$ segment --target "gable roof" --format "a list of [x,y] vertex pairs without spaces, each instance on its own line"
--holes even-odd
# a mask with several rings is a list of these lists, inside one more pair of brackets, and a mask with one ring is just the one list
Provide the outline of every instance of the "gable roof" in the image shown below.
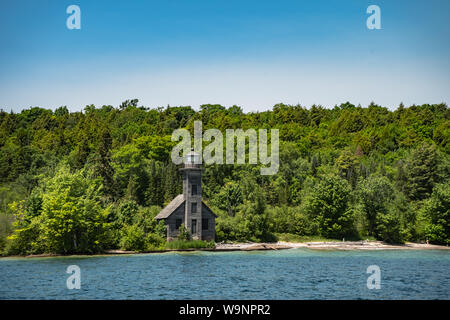
[[[165,219],[169,217],[172,213],[182,205],[184,204],[185,200],[183,194],[181,194],[176,197],[156,216],[155,215],[155,219],[159,220],[160,219]],[[202,201],[202,205],[207,208],[207,210],[211,213],[216,217],[218,216]]]
[[180,194],[171,201],[155,218],[156,219],[165,219],[169,217],[177,208],[185,202],[185,200],[183,194]]
[[202,200],[202,205],[208,209],[212,215],[214,215],[217,219],[218,216],[205,204]]

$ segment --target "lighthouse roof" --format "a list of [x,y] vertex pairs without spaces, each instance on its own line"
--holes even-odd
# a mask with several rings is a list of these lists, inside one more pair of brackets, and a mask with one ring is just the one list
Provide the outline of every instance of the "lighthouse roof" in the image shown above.
[[[155,218],[157,220],[166,219],[177,209],[182,205],[184,209],[185,201],[184,194],[180,194],[171,201]],[[217,215],[202,201],[203,210],[207,210],[206,211],[211,214],[215,217],[217,217]]]
[[171,201],[155,218],[156,219],[163,219],[167,218],[171,214],[181,205],[185,202],[184,195],[182,194],[180,194]]

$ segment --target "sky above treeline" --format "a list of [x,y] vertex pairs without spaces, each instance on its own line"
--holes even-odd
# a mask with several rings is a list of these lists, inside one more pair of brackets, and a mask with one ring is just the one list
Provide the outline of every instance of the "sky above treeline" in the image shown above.
[[[34,106],[54,109],[65,104],[72,111],[82,110],[88,104],[118,106],[123,100],[136,98],[147,107],[189,105],[197,109],[201,104],[216,103],[226,106],[239,105],[247,112],[269,110],[275,103],[298,104],[308,107],[316,103],[328,108],[347,101],[366,106],[372,101],[395,110],[402,101],[405,105],[450,102],[450,0],[397,0],[393,1],[337,0],[302,1],[296,0],[122,0],[115,1],[97,0],[1,0],[0,5],[0,109],[17,111]],[[369,30],[366,25],[368,6],[375,4],[381,9],[381,29]],[[65,12],[69,5],[78,5],[81,11],[81,29],[68,29],[65,22],[71,15]]]

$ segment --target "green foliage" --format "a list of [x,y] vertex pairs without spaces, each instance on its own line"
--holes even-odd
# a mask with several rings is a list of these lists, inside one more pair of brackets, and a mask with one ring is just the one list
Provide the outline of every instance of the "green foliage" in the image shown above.
[[125,226],[122,230],[122,234],[120,242],[121,249],[125,250],[144,251],[146,248],[145,234],[142,229],[135,225]]
[[389,202],[393,200],[394,194],[393,186],[387,178],[382,176],[371,175],[359,183],[358,187],[357,196],[360,205],[359,209],[367,222],[368,236],[374,236],[377,218],[378,214],[387,214]]
[[40,237],[42,220],[39,216],[31,220],[27,220],[24,210],[24,202],[22,201],[18,203],[14,202],[10,205],[11,209],[14,213],[15,219],[14,225],[15,229],[13,234],[8,237],[5,245],[4,252],[8,255],[21,255],[37,253],[41,253],[45,251],[45,247],[41,235]]
[[275,234],[277,241],[288,242],[300,243],[303,242],[339,242],[343,240],[341,239],[332,239],[326,238],[319,236],[301,236],[297,234],[285,233],[277,233]]
[[141,207],[134,201],[127,200],[123,202],[115,209],[116,213],[114,220],[116,228],[119,230],[119,247],[124,250],[143,251],[161,250],[165,242],[166,228],[162,220],[158,223],[154,218],[161,209],[162,208],[156,206],[148,207]]
[[353,184],[354,184],[356,177],[357,157],[352,153],[348,151],[344,151],[339,157],[336,161],[336,165],[339,171],[339,173],[341,177],[346,179]]
[[304,210],[306,214],[318,224],[320,235],[329,238],[341,238],[347,236],[353,236],[355,232],[353,222],[353,211],[350,206],[349,202],[351,189],[347,181],[335,175],[330,174],[320,177],[318,182],[311,188],[305,197],[304,202]]
[[214,248],[215,244],[213,241],[207,242],[209,241],[197,240],[182,240],[178,239],[180,240],[175,240],[168,242],[167,243],[165,247],[167,249],[191,249],[210,248]]
[[[157,206],[152,206],[150,207],[140,207],[134,215],[133,219],[133,223],[139,226],[146,233],[152,232],[157,234],[164,235],[165,233],[165,229],[164,225],[162,220],[158,222],[153,218],[160,212],[161,208]],[[162,225],[164,228],[161,228]]]
[[408,182],[407,191],[411,199],[416,200],[422,200],[429,197],[432,191],[436,179],[437,169],[437,153],[435,147],[426,143],[424,143],[417,148],[413,150],[406,167],[407,167]]
[[[100,252],[106,243],[105,234],[108,227],[107,221],[108,211],[100,202],[101,190],[101,184],[99,180],[92,179],[81,172],[71,173],[67,167],[61,167],[54,176],[43,181],[44,186],[41,196],[34,195],[35,198],[29,198],[26,207],[23,201],[19,204],[13,203],[11,208],[14,212],[16,219],[15,224],[16,228],[14,234],[10,237],[11,243],[9,248],[10,252],[19,254],[48,252],[63,253],[89,253]],[[38,205],[34,199],[38,199],[42,197],[42,202],[38,201]]]
[[178,240],[181,241],[187,241],[191,240],[191,236],[188,230],[187,229],[184,224],[181,224],[181,225],[179,229]]
[[136,215],[137,215],[139,208],[137,203],[133,200],[125,200],[125,201],[119,204],[118,210],[117,217],[116,221],[121,225],[123,226],[125,225],[129,225],[133,224],[133,220]]
[[418,229],[418,221],[417,217],[416,210],[413,209],[411,204],[403,193],[399,192],[396,192],[395,198],[388,207],[388,212],[392,214],[393,216],[398,218],[400,229],[400,233],[399,237],[398,242],[407,241],[417,241],[421,240],[419,236]]
[[318,233],[318,227],[317,223],[312,220],[303,212],[301,207],[297,206],[297,207],[282,206],[280,207],[274,207],[268,208],[268,212],[270,224],[270,231],[275,233],[288,234],[294,234],[298,236],[309,236]]
[[401,233],[401,226],[399,217],[393,213],[381,213],[376,216],[376,227],[375,232],[377,239],[390,243],[402,243],[403,241]]
[[162,249],[166,243],[166,241],[165,236],[164,236],[159,233],[148,233],[146,236],[145,240],[146,244],[146,250],[149,251],[155,251],[162,250]]
[[269,215],[266,207],[266,203],[262,189],[257,185],[253,179],[249,177],[244,177],[241,188],[244,199],[243,204],[239,206],[239,209],[235,216],[232,217],[228,214],[220,214],[218,219],[216,219],[216,233],[218,241],[237,240],[249,240],[257,242],[262,241],[274,241],[275,237],[270,230],[269,219]]
[[166,241],[160,234],[154,233],[145,233],[144,230],[137,225],[129,225],[122,228],[121,231],[120,248],[124,250],[135,251],[153,251],[162,250]]
[[450,183],[438,184],[434,189],[430,199],[427,200],[423,208],[423,212],[426,218],[425,236],[430,242],[440,244],[450,244]]
[[242,193],[238,183],[232,182],[228,182],[223,186],[218,194],[214,198],[216,206],[222,210],[226,211],[230,216],[234,216],[239,205],[242,204]]
[[108,227],[106,221],[109,211],[102,206],[100,200],[102,189],[101,182],[84,175],[82,172],[70,173],[67,168],[61,168],[54,177],[46,181],[45,191],[42,197],[42,215],[43,224],[42,236],[46,243],[47,252],[70,253],[101,252],[104,243],[103,239],[105,231]]
[[269,111],[244,113],[240,106],[226,107],[214,104],[203,104],[198,112],[187,106],[149,108],[138,106],[138,99],[128,99],[118,107],[87,105],[83,112],[70,112],[63,106],[53,111],[40,108],[30,108],[17,113],[0,111],[0,250],[10,254],[24,254],[48,252],[71,253],[92,253],[123,246],[133,250],[158,250],[164,247],[165,226],[153,219],[160,209],[182,191],[182,181],[177,167],[171,163],[170,153],[174,144],[169,137],[175,128],[193,129],[193,121],[202,120],[204,129],[217,128],[223,132],[229,128],[280,129],[280,169],[274,176],[260,176],[259,165],[205,165],[202,190],[203,196],[219,216],[216,220],[216,234],[219,241],[235,240],[272,241],[275,234],[289,234],[297,237],[348,238],[355,234],[355,225],[360,236],[395,242],[429,240],[434,243],[448,243],[448,204],[446,198],[450,173],[449,110],[445,104],[402,106],[393,112],[372,102],[366,109],[349,102],[330,108],[315,105],[308,109],[299,105],[277,104]]

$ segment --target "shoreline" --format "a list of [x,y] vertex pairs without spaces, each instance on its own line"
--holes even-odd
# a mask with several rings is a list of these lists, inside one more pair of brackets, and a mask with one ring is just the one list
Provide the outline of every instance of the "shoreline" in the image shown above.
[[283,242],[281,241],[276,243],[282,245],[288,245],[293,247],[291,248],[307,248],[317,250],[450,250],[450,247],[442,245],[438,245],[408,242],[404,244],[391,244],[385,243],[381,241],[355,241],[333,242],[304,242],[300,243],[290,242]]
[[213,248],[174,249],[169,249],[157,251],[146,251],[140,252],[136,251],[114,250],[108,250],[103,253],[93,254],[73,254],[69,255],[57,254],[38,254],[22,256],[18,255],[6,256],[1,256],[0,259],[5,258],[35,258],[58,257],[93,257],[123,255],[161,253],[180,252],[194,252],[198,251],[217,252],[252,251],[281,250],[301,248],[306,248],[314,250],[341,250],[345,251],[366,250],[450,250],[450,246],[417,243],[393,244],[388,244],[381,241],[356,241],[334,242],[290,242],[281,241],[274,243],[255,243],[251,242],[245,243],[219,243]]

